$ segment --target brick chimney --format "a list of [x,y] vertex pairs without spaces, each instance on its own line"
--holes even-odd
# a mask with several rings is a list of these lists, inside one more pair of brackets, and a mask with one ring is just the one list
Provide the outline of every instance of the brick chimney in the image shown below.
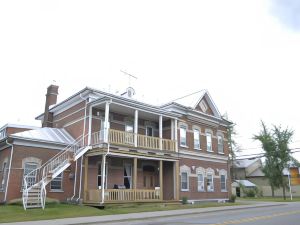
[[44,115],[44,119],[42,125],[42,127],[53,127],[53,115],[50,111],[49,113],[49,107],[52,105],[56,104],[57,102],[58,88],[60,88],[56,85],[50,85],[47,89],[46,97],[45,108]]

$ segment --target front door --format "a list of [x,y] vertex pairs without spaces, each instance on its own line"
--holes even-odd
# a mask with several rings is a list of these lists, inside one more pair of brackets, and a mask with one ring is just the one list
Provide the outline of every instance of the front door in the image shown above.
[[154,189],[154,176],[153,172],[145,172],[144,171],[143,176],[144,182],[143,180],[144,185],[144,189]]

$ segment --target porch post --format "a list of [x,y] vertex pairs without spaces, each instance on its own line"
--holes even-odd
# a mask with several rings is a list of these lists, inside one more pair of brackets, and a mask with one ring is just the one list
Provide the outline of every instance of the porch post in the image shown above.
[[174,165],[175,169],[174,174],[175,175],[174,178],[175,176],[174,183],[174,194],[175,200],[179,201],[179,193],[180,189],[179,174],[179,161],[176,161]]
[[108,141],[109,127],[109,106],[110,102],[107,101],[105,107],[105,114],[104,129],[104,142],[107,143],[108,143],[109,139]]
[[134,160],[133,171],[133,187],[134,191],[133,189],[134,193],[133,197],[134,199],[133,198],[134,202],[136,200],[136,196],[137,182],[137,159],[135,156]]
[[89,109],[89,121],[88,136],[88,145],[91,145],[91,131],[92,117],[92,106],[90,106]]
[[177,137],[178,139],[177,135],[178,137],[177,131],[178,133],[177,126],[177,119],[175,119],[174,122],[174,133],[175,147],[175,151],[178,152],[178,142]]
[[85,156],[84,159],[84,194],[83,199],[84,197],[84,202],[88,201],[87,200],[88,186],[88,156]]
[[159,163],[160,164],[159,167],[159,175],[160,191],[160,199],[162,202],[163,198],[163,162],[161,159]]
[[104,202],[105,194],[105,182],[106,178],[105,176],[106,164],[105,166],[106,162],[106,155],[102,155],[101,173],[101,204],[105,203]]
[[163,124],[162,119],[162,115],[160,115],[159,118],[159,147],[161,151],[162,149],[162,139],[163,135],[162,132],[163,134],[162,129]]
[[137,147],[137,143],[138,141],[137,137],[138,133],[138,110],[135,110],[134,125],[134,146]]

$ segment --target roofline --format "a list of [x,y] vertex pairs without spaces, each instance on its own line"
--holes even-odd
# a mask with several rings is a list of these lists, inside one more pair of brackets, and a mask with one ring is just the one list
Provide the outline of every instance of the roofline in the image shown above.
[[[116,100],[119,100],[133,103],[134,104],[140,105],[142,107],[146,107],[152,110],[162,111],[160,112],[171,115],[170,114],[174,117],[178,117],[173,113],[169,112],[163,109],[159,106],[157,106],[142,102],[137,100],[124,97],[101,91],[97,89],[89,87],[85,87],[85,88],[72,95],[63,101],[57,104],[50,109],[49,108],[49,112],[52,112],[58,107],[70,100],[81,94],[86,91],[93,92],[95,92],[99,94],[104,95],[104,97],[113,98]],[[45,114],[43,113],[39,115],[34,119],[40,120],[39,119]],[[102,99],[103,98],[99,98],[92,101],[88,103],[92,104],[90,103],[94,103],[98,100]]]
[[51,144],[62,145],[67,146],[71,144],[72,143],[66,143],[51,141],[46,141],[38,139],[31,138],[27,138],[11,135],[9,135],[8,138],[10,138],[20,140],[30,141],[35,142],[46,143]]
[[40,127],[26,125],[14,124],[8,123],[6,124],[0,128],[0,131],[6,128],[12,127],[15,128],[22,128],[35,129]]

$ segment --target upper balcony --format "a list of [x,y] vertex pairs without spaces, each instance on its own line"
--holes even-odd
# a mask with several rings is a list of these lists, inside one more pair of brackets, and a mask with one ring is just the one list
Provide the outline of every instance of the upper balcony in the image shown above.
[[88,126],[90,135],[89,140],[90,145],[95,146],[102,143],[108,143],[114,146],[120,146],[150,150],[172,151],[177,152],[177,119],[175,115],[164,110],[129,99],[110,99],[104,98],[91,105],[89,110],[90,118]]

